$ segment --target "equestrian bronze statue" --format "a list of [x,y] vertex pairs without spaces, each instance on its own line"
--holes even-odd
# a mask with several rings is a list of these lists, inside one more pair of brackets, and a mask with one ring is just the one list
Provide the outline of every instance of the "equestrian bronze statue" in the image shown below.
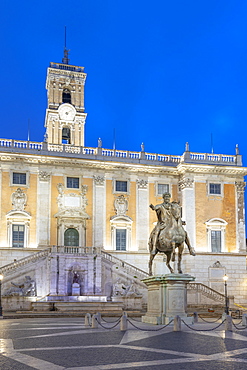
[[178,248],[178,273],[182,273],[181,266],[182,255],[184,248],[184,241],[187,245],[191,255],[195,256],[195,252],[190,243],[187,233],[183,228],[183,224],[185,224],[181,219],[181,207],[177,201],[170,202],[171,195],[168,193],[164,193],[163,198],[164,202],[155,206],[151,204],[150,207],[152,210],[156,211],[158,221],[157,224],[152,231],[150,235],[149,242],[150,257],[149,264],[149,275],[152,275],[152,266],[153,260],[155,256],[158,252],[162,252],[166,254],[166,264],[172,274],[174,271],[170,265],[170,261],[175,261],[175,249]]

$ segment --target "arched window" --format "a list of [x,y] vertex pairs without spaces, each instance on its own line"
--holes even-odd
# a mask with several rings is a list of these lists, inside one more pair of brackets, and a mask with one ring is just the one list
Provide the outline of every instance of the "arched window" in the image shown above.
[[70,128],[66,127],[65,126],[62,130],[62,143],[65,144],[70,144]]
[[131,246],[131,236],[132,222],[133,222],[131,218],[125,215],[121,215],[123,216],[113,216],[110,221],[111,223],[112,246],[113,251],[114,250],[121,251],[130,250]]
[[63,103],[67,103],[71,104],[71,93],[69,89],[65,88],[63,91],[62,96],[62,101]]
[[65,231],[64,236],[64,245],[67,246],[79,246],[79,233],[76,229],[72,228],[69,228]]
[[219,218],[213,218],[211,219],[205,223],[207,228],[208,238],[208,248],[209,252],[218,253],[227,251],[225,249],[225,231],[227,224],[228,223],[224,220]]

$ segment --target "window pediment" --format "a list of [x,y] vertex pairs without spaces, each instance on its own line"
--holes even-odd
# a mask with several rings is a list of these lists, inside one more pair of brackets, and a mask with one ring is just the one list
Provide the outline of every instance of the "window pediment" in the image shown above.
[[211,219],[206,222],[205,223],[207,227],[211,227],[215,226],[222,227],[226,227],[226,226],[228,223],[224,220],[220,218],[213,218]]
[[30,213],[29,213],[25,211],[16,210],[13,210],[9,211],[6,215],[7,219],[24,219],[26,221],[31,219],[31,217]]
[[125,215],[114,215],[116,216],[112,216],[110,220],[111,223],[122,223],[126,224],[127,223],[132,224],[133,220],[129,216]]

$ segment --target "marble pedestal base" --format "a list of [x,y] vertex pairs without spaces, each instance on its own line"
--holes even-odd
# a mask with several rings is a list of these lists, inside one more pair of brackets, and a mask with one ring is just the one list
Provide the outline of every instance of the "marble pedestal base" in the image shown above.
[[195,280],[195,277],[187,274],[167,274],[165,275],[160,275],[152,276],[143,280],[142,281],[148,286],[148,302],[146,315],[142,317],[142,322],[159,325],[168,323],[178,314],[187,324],[192,323],[192,317],[187,317],[187,290],[186,285],[190,282]]
[[72,286],[72,296],[80,296],[80,284],[78,283],[73,283]]

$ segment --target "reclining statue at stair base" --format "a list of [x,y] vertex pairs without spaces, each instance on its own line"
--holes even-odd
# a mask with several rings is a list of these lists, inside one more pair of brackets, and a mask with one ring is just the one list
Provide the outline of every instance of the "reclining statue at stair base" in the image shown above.
[[36,284],[34,280],[32,280],[30,276],[25,276],[25,280],[23,283],[19,284],[18,284],[11,282],[11,283],[13,286],[8,289],[3,295],[4,296],[36,296]]

